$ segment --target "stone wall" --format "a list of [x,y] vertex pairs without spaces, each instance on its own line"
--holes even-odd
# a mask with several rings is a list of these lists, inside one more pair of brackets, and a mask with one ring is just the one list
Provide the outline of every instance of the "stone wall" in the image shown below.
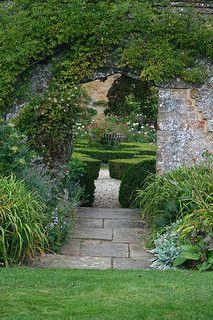
[[185,165],[186,166],[191,166],[201,161],[206,153],[213,153],[213,88],[212,83],[210,80],[207,84],[199,88],[187,88],[187,86],[181,85],[175,85],[169,88],[160,88],[159,93],[158,133],[157,137],[158,141],[158,149],[157,170],[160,173]]

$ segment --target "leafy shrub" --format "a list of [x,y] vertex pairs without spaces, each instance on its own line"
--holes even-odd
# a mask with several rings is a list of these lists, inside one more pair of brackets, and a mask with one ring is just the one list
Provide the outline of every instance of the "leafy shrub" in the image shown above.
[[143,120],[147,123],[155,123],[157,118],[157,100],[158,100],[156,88],[152,87],[146,82],[140,80],[134,79],[125,75],[120,75],[122,76],[115,80],[107,94],[108,100],[108,107],[105,114],[123,115],[122,116],[126,115],[139,114],[143,115]]
[[[5,49],[0,52],[1,67],[0,72],[1,81],[0,102],[0,112],[3,113],[7,107],[11,105],[15,97],[10,94],[15,91],[15,86],[20,75],[24,73],[32,61],[40,61],[44,58],[50,56],[58,47],[62,48],[66,45],[72,47],[62,64],[63,68],[59,78],[68,82],[73,78],[76,83],[79,79],[91,78],[91,73],[103,66],[107,59],[113,59],[115,67],[126,66],[125,70],[138,71],[147,82],[167,81],[177,75],[184,76],[184,71],[197,65],[198,57],[211,58],[212,54],[211,35],[212,31],[208,24],[199,15],[186,9],[181,12],[171,12],[170,5],[162,10],[157,10],[149,5],[150,1],[118,1],[112,6],[112,1],[83,1],[75,0],[68,2],[49,1],[14,1],[7,6],[1,7],[1,31],[0,46]],[[131,17],[131,24],[129,19],[124,19],[124,15]],[[194,77],[186,77],[193,81]],[[93,37],[95,32],[97,38]],[[83,38],[85,42],[81,45]]]
[[25,261],[30,262],[35,258],[36,254],[40,253],[44,250],[47,240],[43,226],[45,219],[44,214],[45,206],[41,198],[35,193],[28,191],[24,183],[15,179],[13,176],[6,178],[0,177],[0,263],[6,266]]
[[166,227],[163,234],[158,234],[154,242],[155,249],[148,251],[156,256],[153,260],[152,258],[153,263],[152,263],[151,267],[158,269],[165,269],[172,268],[173,266],[174,261],[179,257],[181,250],[179,247],[179,241],[177,232],[175,229],[175,225],[173,224],[172,226]]
[[191,213],[195,210],[201,210],[207,208],[212,208],[213,180],[212,168],[211,165],[201,165],[190,168],[183,167],[178,169],[156,177],[151,177],[147,182],[147,186],[139,192],[139,201],[142,212],[142,216],[145,217],[149,224],[158,228],[164,226],[181,217]]
[[109,160],[109,167],[110,177],[116,179],[121,180],[128,168],[134,166],[142,161],[143,161],[146,156],[140,158],[126,159],[121,159]]
[[178,235],[181,246],[181,252],[178,258],[174,262],[175,266],[185,265],[189,266],[196,267],[201,271],[209,270],[213,270],[213,214],[212,216],[213,209],[213,205],[211,204],[204,209],[194,211],[190,214],[188,214],[180,220],[177,226],[176,231]]
[[32,162],[30,166],[26,167],[19,176],[27,185],[32,190],[36,190],[46,205],[45,216],[45,229],[47,236],[50,251],[59,252],[61,246],[66,239],[73,223],[75,210],[74,211],[75,206],[79,201],[83,191],[80,185],[80,181],[84,171],[84,166],[80,161],[72,159],[69,164],[63,167],[58,171],[56,172],[47,168],[44,164],[40,163],[39,160]]
[[86,155],[78,153],[73,153],[73,158],[81,160],[86,166],[85,169],[84,175],[82,176],[80,184],[84,190],[84,195],[83,193],[82,201],[84,206],[92,206],[94,201],[95,186],[95,182],[94,181],[98,178],[101,165],[101,161],[91,158]]
[[179,267],[196,268],[201,271],[209,270],[213,270],[213,254],[212,250],[213,236],[213,218],[212,213],[208,210],[199,210],[187,215],[170,226],[165,227],[163,234],[158,235],[154,243],[155,248],[149,252],[155,255],[152,267],[160,269]]
[[138,206],[135,201],[136,195],[137,190],[144,186],[145,183],[147,179],[150,174],[155,173],[156,161],[156,159],[152,157],[147,157],[139,163],[134,166],[129,168],[124,175],[121,181],[121,183],[119,193],[119,201],[122,207],[130,207],[134,203]]
[[109,163],[107,162],[111,159],[124,159],[133,158],[134,156],[139,154],[139,152],[138,151],[112,150],[91,149],[88,148],[75,148],[75,151],[78,153],[86,154],[92,158],[99,160],[103,163]]
[[17,131],[12,124],[4,122],[0,120],[0,175],[7,175],[12,173],[10,172],[17,172],[23,169],[27,164],[36,154],[30,150],[28,145],[26,141],[26,137]]
[[32,147],[45,157],[44,158],[47,165],[54,168],[66,164],[70,157],[72,152],[73,130],[73,126],[76,120],[82,113],[84,109],[83,107],[86,100],[84,92],[80,88],[73,86],[66,85],[55,86],[52,88],[42,96],[37,97],[22,109],[19,115],[16,119],[16,125],[22,132],[26,134]]

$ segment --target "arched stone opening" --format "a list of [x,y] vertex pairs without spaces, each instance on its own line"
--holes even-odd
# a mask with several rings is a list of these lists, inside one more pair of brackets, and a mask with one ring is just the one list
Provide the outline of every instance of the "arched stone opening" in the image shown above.
[[[164,86],[159,86],[158,128],[157,137],[157,172],[160,173],[174,169],[180,166],[189,166],[199,163],[204,158],[205,154],[213,154],[213,81],[211,77],[205,84],[198,86],[191,86],[183,83],[179,78]],[[41,93],[48,88],[48,85],[51,80],[51,62],[44,63],[35,65],[31,76],[29,80],[30,84],[30,90],[34,96]],[[93,81],[100,81],[105,85],[108,78],[114,79],[122,74],[126,74],[128,76],[137,79],[141,78],[129,70],[121,70],[113,67],[109,69],[104,69],[95,73],[92,79],[83,79],[82,86]],[[14,107],[12,111],[4,116],[8,119],[14,117],[20,109],[28,101],[20,101]]]

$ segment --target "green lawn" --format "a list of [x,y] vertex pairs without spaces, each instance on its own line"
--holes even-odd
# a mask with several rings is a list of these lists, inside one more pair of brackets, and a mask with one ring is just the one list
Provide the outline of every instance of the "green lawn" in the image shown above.
[[213,319],[213,273],[206,273],[175,271],[123,271],[109,270],[105,271],[81,270],[62,270],[19,268],[4,269],[0,268],[0,319],[29,320],[52,320],[57,319],[61,320],[76,319],[101,320],[110,319],[123,320],[127,319],[138,320],[146,319],[150,320],[161,319],[194,320]]

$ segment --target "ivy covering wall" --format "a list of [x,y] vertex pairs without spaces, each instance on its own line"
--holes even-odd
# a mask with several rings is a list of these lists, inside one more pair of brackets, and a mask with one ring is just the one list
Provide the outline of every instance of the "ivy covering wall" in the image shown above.
[[[144,80],[154,84],[167,81],[176,75],[180,76],[185,80],[191,82],[200,82],[206,77],[205,68],[197,64],[198,60],[212,59],[212,31],[210,22],[189,8],[181,12],[173,12],[166,5],[162,11],[151,5],[156,1],[136,0],[96,1],[74,0],[49,0],[45,1],[21,0],[16,0],[9,2],[3,2],[0,7],[0,112],[2,113],[12,105],[16,98],[15,92],[17,87],[17,81],[26,74],[32,65],[37,62],[50,57],[56,52],[63,51],[64,57],[57,66],[53,81],[62,82],[77,83],[83,79],[92,76],[99,68],[113,66],[136,73]],[[164,4],[169,1],[157,1]]]

